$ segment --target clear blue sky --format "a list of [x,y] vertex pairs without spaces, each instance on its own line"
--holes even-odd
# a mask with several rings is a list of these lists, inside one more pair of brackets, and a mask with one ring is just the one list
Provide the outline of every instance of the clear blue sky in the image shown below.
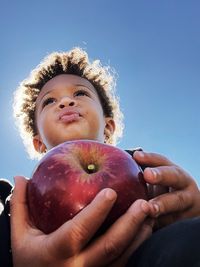
[[50,1],[45,0],[25,1],[10,1],[2,0],[0,10],[0,115],[1,121],[0,136],[1,162],[0,176],[12,180],[14,175],[23,174],[29,177],[37,161],[29,160],[13,122],[12,113],[12,98],[13,92],[18,85],[40,61],[45,56],[49,53],[56,50],[67,50],[75,46],[80,46],[86,49],[92,59],[100,58],[104,64],[110,64],[118,74],[117,90],[121,100],[121,106],[125,116],[125,129],[124,136],[118,147],[129,148],[140,146],[145,150],[163,154],[191,173],[194,178],[200,183],[200,87],[200,1],[188,0],[160,0],[116,1],[112,0],[90,1],[68,1],[64,0]]

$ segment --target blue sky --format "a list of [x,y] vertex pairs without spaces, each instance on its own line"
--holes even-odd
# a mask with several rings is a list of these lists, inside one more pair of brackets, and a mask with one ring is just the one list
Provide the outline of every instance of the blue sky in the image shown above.
[[45,1],[9,1],[1,0],[0,15],[0,103],[1,125],[0,131],[1,165],[0,177],[8,178],[11,182],[14,175],[21,174],[30,176],[37,162],[29,159],[15,126],[12,116],[12,96],[15,89],[18,85],[41,60],[45,56],[50,52],[68,50],[75,46],[80,46],[86,49],[91,59],[101,59],[103,64],[110,64],[118,73],[117,89],[125,119],[125,127],[124,136],[119,145],[122,148],[130,148],[140,146],[145,150],[163,154],[188,171],[200,184],[200,140],[200,46],[200,2],[191,0],[146,1],[142,0],[134,1],[129,0],[117,1],[112,0],[90,1]]

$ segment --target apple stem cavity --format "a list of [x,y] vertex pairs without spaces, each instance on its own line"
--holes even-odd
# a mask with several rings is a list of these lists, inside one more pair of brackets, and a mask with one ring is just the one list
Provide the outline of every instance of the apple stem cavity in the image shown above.
[[87,166],[87,170],[89,174],[94,173],[96,172],[96,168],[95,164],[90,164]]

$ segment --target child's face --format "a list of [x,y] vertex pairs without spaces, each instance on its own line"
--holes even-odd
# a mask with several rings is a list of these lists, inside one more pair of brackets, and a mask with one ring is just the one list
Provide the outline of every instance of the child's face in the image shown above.
[[48,81],[43,87],[36,101],[36,123],[38,134],[34,137],[33,142],[35,149],[39,152],[43,152],[47,149],[48,150],[57,145],[65,141],[80,139],[89,139],[104,142],[106,136],[108,136],[114,132],[114,122],[112,118],[105,118],[104,116],[102,107],[96,91],[92,84],[87,80],[75,75],[63,74],[55,77]]

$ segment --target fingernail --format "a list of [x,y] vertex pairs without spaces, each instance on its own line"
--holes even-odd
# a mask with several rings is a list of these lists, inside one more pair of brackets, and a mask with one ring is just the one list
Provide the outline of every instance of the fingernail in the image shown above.
[[154,178],[158,177],[157,176],[157,171],[155,169],[151,169],[151,172]]
[[115,191],[111,189],[106,189],[105,195],[107,199],[112,201],[117,198],[115,197],[117,196]]
[[151,181],[152,182],[157,182],[158,176],[158,171],[155,169],[149,168],[149,167],[145,169],[146,173],[148,176],[148,177]]
[[159,214],[160,210],[160,209],[159,205],[156,203],[152,203],[154,210],[156,218]]

